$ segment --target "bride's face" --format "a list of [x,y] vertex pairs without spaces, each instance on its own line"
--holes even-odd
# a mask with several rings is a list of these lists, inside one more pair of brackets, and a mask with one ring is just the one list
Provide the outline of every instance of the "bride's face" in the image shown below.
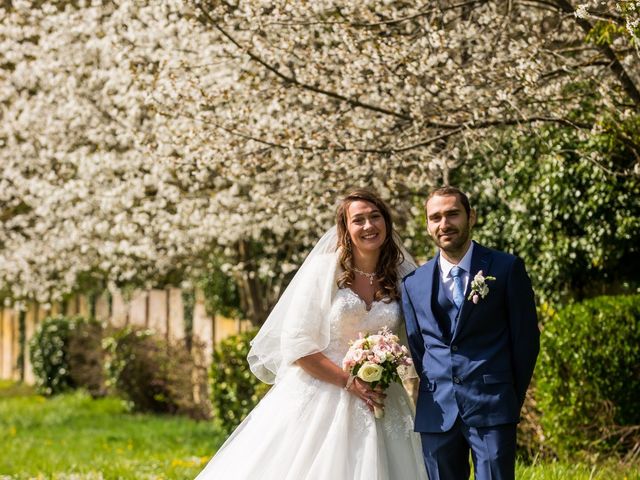
[[379,209],[373,204],[366,201],[359,200],[351,203],[347,209],[347,225],[353,246],[362,253],[375,252],[379,251],[384,243],[387,234],[385,221],[383,216]]

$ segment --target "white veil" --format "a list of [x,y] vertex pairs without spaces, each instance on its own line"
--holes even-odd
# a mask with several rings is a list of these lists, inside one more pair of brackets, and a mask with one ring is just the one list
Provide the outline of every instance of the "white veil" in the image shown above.
[[[337,289],[337,271],[338,265],[337,242],[337,230],[335,226],[325,233],[309,254],[280,298],[251,344],[248,359],[251,371],[264,383],[274,383],[284,370],[301,357],[325,350],[329,343],[329,315],[332,299]],[[405,259],[398,269],[399,280],[416,268],[415,263],[396,235],[394,238]]]

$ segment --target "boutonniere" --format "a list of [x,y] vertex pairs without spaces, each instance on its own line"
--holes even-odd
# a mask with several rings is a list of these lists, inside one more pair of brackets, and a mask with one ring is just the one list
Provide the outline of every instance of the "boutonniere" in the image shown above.
[[492,276],[484,276],[482,270],[479,270],[473,279],[471,284],[471,288],[468,300],[472,301],[476,305],[482,297],[483,300],[489,292],[489,288],[486,282],[496,280],[496,278]]

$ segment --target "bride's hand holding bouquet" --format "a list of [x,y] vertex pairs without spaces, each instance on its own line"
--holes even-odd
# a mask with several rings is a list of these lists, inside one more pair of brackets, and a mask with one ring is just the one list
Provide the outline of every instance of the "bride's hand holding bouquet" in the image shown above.
[[407,348],[399,343],[399,339],[386,326],[376,334],[370,335],[359,334],[359,338],[350,343],[350,347],[343,361],[343,370],[350,375],[346,388],[354,393],[364,400],[377,418],[382,418],[384,414],[383,404],[384,398],[384,392],[392,382],[401,382],[407,375],[413,363]]

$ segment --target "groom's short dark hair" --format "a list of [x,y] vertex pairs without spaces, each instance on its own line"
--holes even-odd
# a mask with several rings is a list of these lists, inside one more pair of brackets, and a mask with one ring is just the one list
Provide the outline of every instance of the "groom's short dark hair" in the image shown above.
[[470,215],[471,209],[469,200],[466,194],[456,187],[450,186],[443,186],[445,187],[440,187],[430,192],[424,203],[425,214],[427,210],[427,204],[430,199],[435,196],[457,196],[464,208],[468,218]]

